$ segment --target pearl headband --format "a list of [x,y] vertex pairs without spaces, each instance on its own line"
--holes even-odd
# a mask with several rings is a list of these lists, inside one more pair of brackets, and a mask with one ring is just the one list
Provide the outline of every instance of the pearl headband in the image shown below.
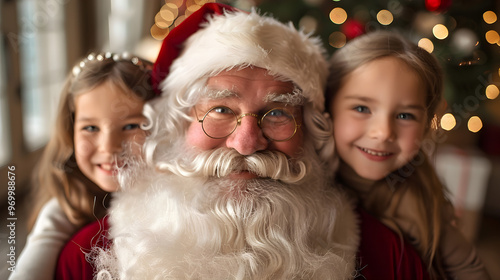
[[109,52],[102,53],[91,53],[85,58],[73,67],[72,71],[73,77],[77,77],[88,62],[95,61],[95,60],[99,61],[103,61],[107,59],[111,59],[116,62],[121,61],[129,61],[144,71],[148,71],[152,70],[152,63],[149,61],[140,58],[136,56],[133,56],[126,52],[120,54]]

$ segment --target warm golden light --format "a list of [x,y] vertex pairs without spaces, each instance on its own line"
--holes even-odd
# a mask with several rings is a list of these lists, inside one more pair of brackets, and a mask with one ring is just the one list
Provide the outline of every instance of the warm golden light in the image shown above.
[[168,0],[168,3],[166,4],[172,4],[176,6],[177,8],[182,6],[183,4],[183,0]]
[[163,9],[165,10],[161,10],[159,14],[160,14],[163,19],[168,22],[173,22],[175,20],[176,16],[171,10]]
[[176,20],[175,19],[174,26],[178,26],[186,17],[185,15],[183,15],[179,16]]
[[486,92],[485,90],[486,96],[487,98],[492,100],[497,98],[499,96],[500,92],[497,86],[492,84],[486,87]]
[[449,131],[453,129],[456,125],[456,120],[454,116],[451,113],[447,113],[443,115],[440,122],[441,127],[445,130]]
[[384,25],[388,25],[392,23],[393,21],[393,16],[391,12],[387,10],[381,10],[377,15],[377,19],[380,24]]
[[483,15],[483,17],[484,21],[488,24],[492,24],[496,22],[497,20],[497,16],[495,12],[491,11],[486,11]]
[[329,39],[329,43],[332,47],[337,48],[342,48],[346,43],[346,36],[341,32],[334,32],[330,34]]
[[154,39],[158,40],[162,40],[166,37],[169,32],[169,30],[168,28],[164,29],[159,27],[155,24],[154,23],[150,30],[151,35]]
[[179,12],[178,8],[175,4],[171,3],[168,3],[163,6],[162,7],[160,11],[161,17],[167,21],[172,22],[177,18]]
[[481,130],[483,125],[481,120],[478,116],[474,116],[470,118],[468,122],[468,128],[471,132],[475,133]]
[[194,3],[197,5],[201,6],[208,2],[212,2],[213,1],[201,0],[194,0]]
[[337,24],[341,24],[345,22],[347,18],[347,14],[345,10],[341,8],[337,7],[337,8],[332,9],[330,13],[330,18],[333,23]]
[[188,6],[186,10],[185,11],[185,16],[187,17],[201,8],[201,6],[196,4],[194,4],[189,6]]
[[493,30],[489,30],[491,31],[486,32],[485,37],[488,43],[493,44],[495,44],[499,42],[500,38],[499,34],[495,31]]
[[431,40],[427,38],[423,38],[418,42],[418,46],[424,49],[430,53],[432,53],[434,49],[434,46]]
[[442,24],[436,24],[433,28],[433,35],[438,39],[442,40],[446,38],[447,38],[449,33],[447,27]]
[[155,25],[160,28],[163,29],[165,29],[169,27],[171,23],[168,22],[162,17],[160,13],[157,13],[155,17]]

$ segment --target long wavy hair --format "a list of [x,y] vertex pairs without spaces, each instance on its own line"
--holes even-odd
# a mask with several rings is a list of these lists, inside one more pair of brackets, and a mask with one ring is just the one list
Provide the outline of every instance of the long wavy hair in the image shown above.
[[135,57],[130,57],[124,54],[103,53],[97,55],[91,54],[83,60],[77,63],[67,78],[61,93],[53,133],[34,171],[34,184],[35,190],[34,195],[37,199],[38,206],[35,210],[30,220],[30,227],[34,223],[40,206],[51,197],[56,197],[67,217],[73,224],[80,226],[105,215],[107,193],[103,191],[83,174],[77,165],[74,153],[74,107],[75,97],[91,90],[106,82],[110,82],[124,92],[138,97],[143,100],[149,100],[155,96],[150,84],[151,62]]
[[[396,210],[403,196],[410,196],[414,201],[416,217],[426,227],[420,230],[421,236],[418,244],[414,244],[417,250],[427,264],[429,271],[433,278],[442,278],[444,274],[440,260],[438,246],[444,224],[451,221],[445,219],[454,218],[450,212],[451,204],[447,196],[447,190],[440,181],[426,153],[421,146],[419,151],[415,158],[402,167],[376,183],[370,191],[370,195],[362,202],[365,207],[387,225],[408,237],[397,225],[395,218]],[[421,83],[425,86],[427,111],[427,135],[437,130],[437,117],[436,112],[442,100],[443,84],[443,74],[439,63],[435,57],[426,51],[399,34],[383,31],[377,31],[359,37],[350,42],[344,47],[335,52],[330,61],[330,76],[326,93],[326,109],[331,110],[334,97],[343,84],[344,79],[357,68],[372,61],[386,57],[394,57],[404,62],[420,77]],[[392,196],[388,196],[386,192],[392,192]],[[402,172],[402,170],[410,170],[413,172]]]

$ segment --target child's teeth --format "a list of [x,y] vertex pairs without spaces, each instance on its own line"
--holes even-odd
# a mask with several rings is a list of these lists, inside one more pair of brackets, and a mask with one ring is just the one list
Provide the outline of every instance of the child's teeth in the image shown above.
[[362,149],[363,151],[371,155],[380,156],[386,156],[390,154],[391,153],[377,152],[363,148]]

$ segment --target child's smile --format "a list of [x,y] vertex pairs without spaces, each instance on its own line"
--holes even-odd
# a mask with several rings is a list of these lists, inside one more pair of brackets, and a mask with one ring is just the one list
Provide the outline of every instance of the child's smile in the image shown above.
[[371,160],[378,161],[383,161],[389,159],[392,155],[393,157],[394,153],[388,152],[378,151],[365,148],[361,147],[358,147],[361,151],[365,153],[367,158]]
[[332,113],[334,122],[334,136],[338,155],[355,170],[357,174],[366,179],[378,180],[383,178],[393,171],[401,167],[411,160],[419,150],[420,144],[425,134],[427,121],[426,109],[425,90],[421,85],[420,77],[408,66],[397,58],[389,57],[375,60],[358,68],[348,75],[333,101]]
[[137,97],[124,92],[109,81],[89,91],[78,95],[75,99],[75,152],[77,163],[84,175],[90,179],[102,189],[109,192],[114,191],[119,187],[116,178],[119,170],[125,166],[124,154],[128,156],[140,154],[138,148],[143,142],[145,134],[140,125],[145,119],[142,114],[144,102]]

